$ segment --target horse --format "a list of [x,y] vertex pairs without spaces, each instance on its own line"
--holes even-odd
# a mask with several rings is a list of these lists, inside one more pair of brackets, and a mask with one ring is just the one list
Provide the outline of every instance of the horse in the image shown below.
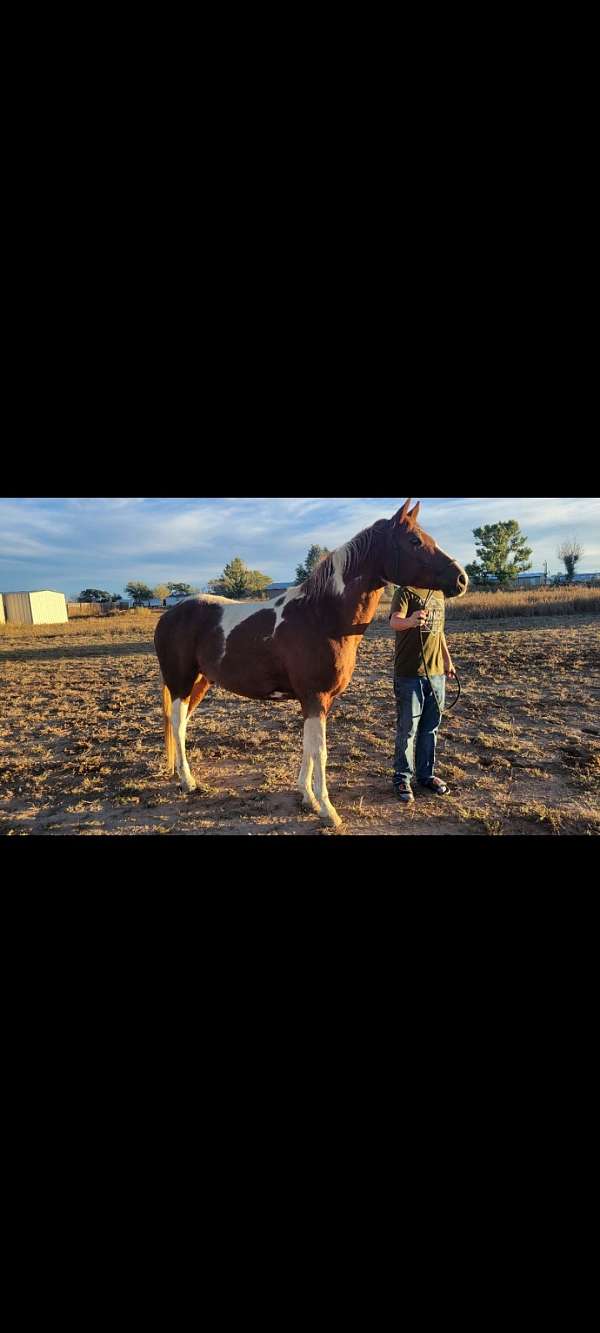
[[297,785],[304,807],[314,812],[329,826],[338,827],[342,821],[330,801],[326,779],[326,723],[333,701],[347,689],[354,672],[358,647],[375,614],[386,583],[439,589],[450,599],[465,594],[469,581],[463,569],[419,525],[420,502],[411,511],[409,498],[391,519],[380,519],[324,559],[306,581],[268,602],[255,603],[206,594],[188,597],[162,615],[153,638],[161,670],[167,771],[173,777],[175,764],[183,790],[191,794],[197,787],[186,758],[186,730],[190,717],[213,684],[240,696],[260,700],[298,700],[304,720],[303,758]]

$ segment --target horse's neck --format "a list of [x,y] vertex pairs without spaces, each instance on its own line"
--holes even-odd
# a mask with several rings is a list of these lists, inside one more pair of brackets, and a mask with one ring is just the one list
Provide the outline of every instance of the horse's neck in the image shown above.
[[372,588],[372,580],[365,576],[355,579],[344,593],[344,621],[347,626],[347,634],[364,632],[375,616],[378,606],[384,590],[384,585],[376,588]]

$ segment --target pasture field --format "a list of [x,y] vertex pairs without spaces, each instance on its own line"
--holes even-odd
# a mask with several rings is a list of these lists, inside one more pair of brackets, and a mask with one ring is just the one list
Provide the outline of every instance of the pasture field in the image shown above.
[[600,614],[600,586],[591,588],[574,585],[572,587],[523,589],[510,592],[469,591],[463,599],[447,602],[447,619],[452,620],[527,617]]
[[400,807],[389,792],[396,715],[392,687],[393,637],[384,614],[372,624],[360,649],[352,685],[333,708],[328,725],[328,781],[331,799],[345,822],[339,831],[326,830],[315,815],[301,811],[294,789],[302,754],[302,718],[298,704],[249,702],[214,687],[194,715],[188,730],[188,759],[200,787],[188,797],[165,775],[159,668],[151,640],[158,613],[146,611],[52,626],[0,627],[0,832],[6,835],[207,834],[340,837],[349,835],[596,834],[600,833],[600,620],[592,614],[476,620],[457,616],[457,603],[448,622],[448,635],[464,690],[457,708],[444,717],[436,772],[450,784],[450,794],[442,799],[418,790],[414,807]]

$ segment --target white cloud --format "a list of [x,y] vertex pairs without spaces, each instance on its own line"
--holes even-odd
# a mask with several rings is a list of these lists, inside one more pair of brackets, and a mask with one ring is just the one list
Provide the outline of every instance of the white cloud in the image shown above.
[[[6,588],[60,583],[120,587],[131,577],[153,582],[185,579],[200,586],[220,571],[231,556],[239,554],[251,567],[260,568],[274,579],[293,579],[296,566],[313,543],[336,547],[379,518],[391,516],[407,496],[391,497],[291,497],[187,498],[177,499],[109,498],[52,500],[22,499],[0,500],[0,534],[1,586]],[[556,547],[566,537],[576,536],[586,551],[580,568],[590,572],[600,569],[600,500],[588,498],[441,498],[423,499],[421,516],[423,525],[442,546],[465,564],[476,558],[472,528],[507,518],[516,518],[530,542],[534,568],[541,568],[546,558],[551,573],[559,569]]]

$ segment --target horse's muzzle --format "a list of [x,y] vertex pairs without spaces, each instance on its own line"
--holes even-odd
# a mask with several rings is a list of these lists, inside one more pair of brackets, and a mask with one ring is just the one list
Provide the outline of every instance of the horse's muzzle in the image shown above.
[[445,596],[448,598],[456,598],[464,596],[467,591],[469,584],[469,580],[467,574],[457,565],[457,574],[456,581],[445,590]]

